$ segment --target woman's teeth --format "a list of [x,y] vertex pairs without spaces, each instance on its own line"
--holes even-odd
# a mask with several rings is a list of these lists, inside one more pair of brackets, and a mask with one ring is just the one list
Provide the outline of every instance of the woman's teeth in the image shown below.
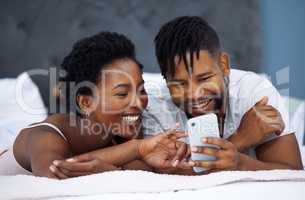
[[123,121],[129,124],[131,124],[135,122],[139,119],[140,116],[138,115],[136,116],[123,116]]

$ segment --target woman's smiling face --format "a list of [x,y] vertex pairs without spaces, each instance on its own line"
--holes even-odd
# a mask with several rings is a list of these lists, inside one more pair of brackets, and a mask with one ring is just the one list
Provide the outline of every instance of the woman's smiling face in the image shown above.
[[[117,59],[105,66],[101,72],[101,76],[96,88],[96,94],[90,108],[94,108],[90,116],[91,121],[99,124],[104,132],[119,136],[128,139],[134,138],[139,134],[141,127],[141,116],[143,109],[147,107],[148,100],[146,92],[144,88],[144,82],[142,76],[142,71],[138,63],[131,59],[125,58],[127,59]],[[100,131],[100,127],[96,129]]]

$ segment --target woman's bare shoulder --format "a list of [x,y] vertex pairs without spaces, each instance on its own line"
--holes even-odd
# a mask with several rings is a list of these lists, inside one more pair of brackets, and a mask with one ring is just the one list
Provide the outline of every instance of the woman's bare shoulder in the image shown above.
[[[52,149],[66,154],[70,150],[69,144],[57,131],[47,126],[36,126],[31,128],[25,128],[21,130],[16,139],[13,146],[14,155],[19,164],[25,168],[29,168],[30,162],[30,157],[33,152],[33,149],[40,151],[44,149]],[[47,119],[43,121],[38,123],[51,123],[57,127],[57,120],[63,120],[63,116],[51,116],[47,118]]]

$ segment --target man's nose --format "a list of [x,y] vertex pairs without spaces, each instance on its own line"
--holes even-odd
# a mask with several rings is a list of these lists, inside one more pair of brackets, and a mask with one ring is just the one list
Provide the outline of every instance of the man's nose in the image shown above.
[[200,91],[204,88],[197,87],[199,86],[195,83],[192,83],[188,85],[186,93],[186,98],[193,101],[194,100],[198,99],[199,96],[200,98],[202,91]]

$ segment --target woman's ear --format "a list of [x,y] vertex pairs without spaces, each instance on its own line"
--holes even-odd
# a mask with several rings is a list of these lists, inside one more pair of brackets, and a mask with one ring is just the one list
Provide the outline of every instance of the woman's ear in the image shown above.
[[92,109],[91,108],[93,105],[93,97],[89,95],[78,95],[77,98],[77,100],[80,110],[85,113],[91,112]]
[[229,76],[230,72],[230,58],[228,53],[224,52],[220,52],[219,57],[219,65],[224,76]]

